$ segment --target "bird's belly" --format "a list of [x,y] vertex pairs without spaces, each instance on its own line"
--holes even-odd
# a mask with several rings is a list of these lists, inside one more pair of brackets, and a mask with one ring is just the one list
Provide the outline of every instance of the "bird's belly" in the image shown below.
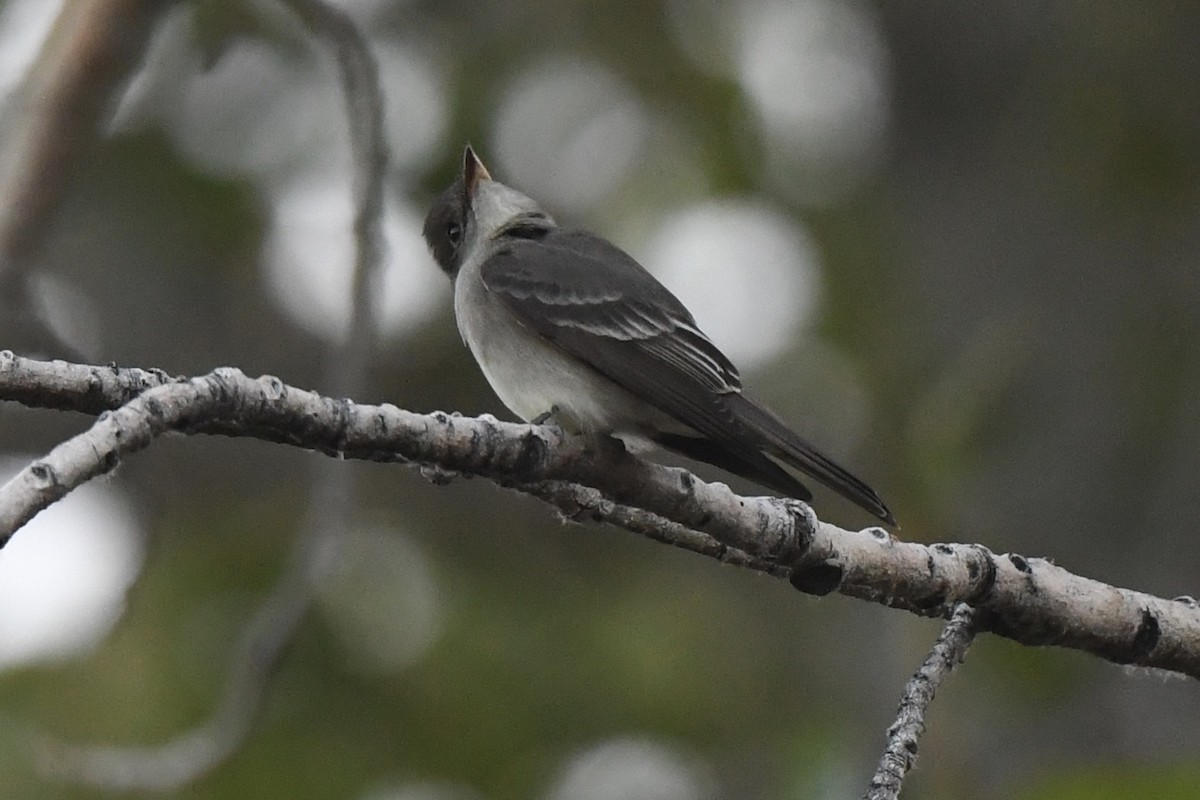
[[[611,433],[619,435],[637,450],[644,435],[653,429],[676,426],[659,411],[585,365],[524,326],[498,301],[491,297],[472,297],[470,287],[456,287],[455,307],[459,330],[489,383],[503,403],[523,420],[531,421],[554,409],[554,422],[573,433]],[[474,291],[485,294],[481,286]]]

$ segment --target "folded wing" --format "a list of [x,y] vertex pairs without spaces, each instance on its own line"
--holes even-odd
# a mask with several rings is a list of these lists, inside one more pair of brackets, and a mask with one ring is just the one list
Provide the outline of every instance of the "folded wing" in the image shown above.
[[807,473],[883,520],[895,524],[885,505],[869,487],[813,448],[770,412],[742,395],[740,377],[735,367],[696,325],[692,316],[676,297],[630,256],[604,240],[582,232],[553,229],[534,239],[517,238],[506,243],[480,268],[485,288],[502,300],[524,325],[640,398],[695,431],[695,436],[661,432],[655,439],[664,446],[725,469],[793,497],[805,500],[812,498],[808,489],[767,454],[773,455]]

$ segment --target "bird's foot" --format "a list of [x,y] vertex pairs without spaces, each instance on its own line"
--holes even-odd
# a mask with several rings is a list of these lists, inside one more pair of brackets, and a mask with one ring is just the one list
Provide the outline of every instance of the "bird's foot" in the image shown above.
[[557,416],[560,410],[558,406],[554,405],[548,410],[537,416],[535,419],[531,420],[530,424],[535,425],[543,425]]

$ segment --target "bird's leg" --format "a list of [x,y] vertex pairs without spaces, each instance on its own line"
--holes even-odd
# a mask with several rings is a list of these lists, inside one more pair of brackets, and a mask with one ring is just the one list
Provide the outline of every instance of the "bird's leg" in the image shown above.
[[533,425],[543,425],[553,418],[557,416],[560,410],[558,406],[554,405],[548,410],[539,415],[529,423]]

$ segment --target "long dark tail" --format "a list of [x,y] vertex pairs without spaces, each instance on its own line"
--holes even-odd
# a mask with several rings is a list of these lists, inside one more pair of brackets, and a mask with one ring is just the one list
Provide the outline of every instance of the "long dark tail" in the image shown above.
[[758,454],[758,458],[751,459],[743,457],[732,449],[713,440],[682,434],[658,433],[654,439],[658,444],[695,460],[710,464],[791,497],[808,502],[812,497],[810,490],[790,473],[766,455]]
[[896,520],[878,494],[860,479],[824,455],[792,430],[773,413],[741,394],[730,394],[725,397],[729,409],[740,423],[764,442],[764,450],[805,473],[890,525],[896,526]]

